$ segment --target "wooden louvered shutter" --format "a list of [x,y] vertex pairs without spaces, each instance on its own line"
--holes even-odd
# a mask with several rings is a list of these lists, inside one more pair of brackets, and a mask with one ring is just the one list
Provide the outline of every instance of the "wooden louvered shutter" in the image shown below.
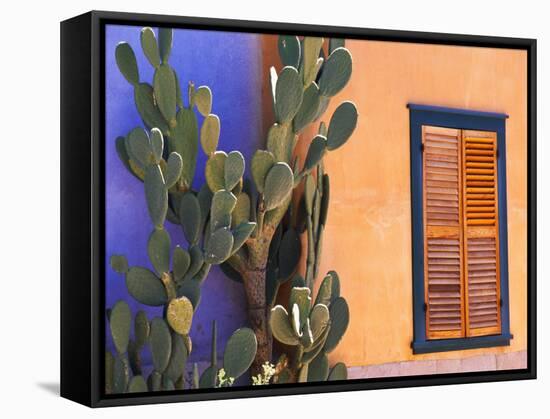
[[464,212],[463,217],[464,229],[465,287],[467,336],[475,336],[500,334],[500,279],[499,256],[498,223],[497,168],[497,151],[496,134],[492,132],[473,131],[466,130],[462,131],[462,144]]
[[464,305],[464,296],[462,272],[462,236],[462,180],[461,173],[462,159],[461,130],[427,126],[423,126],[423,197],[424,219],[424,271],[426,314],[426,333],[428,339],[452,338],[465,336]]

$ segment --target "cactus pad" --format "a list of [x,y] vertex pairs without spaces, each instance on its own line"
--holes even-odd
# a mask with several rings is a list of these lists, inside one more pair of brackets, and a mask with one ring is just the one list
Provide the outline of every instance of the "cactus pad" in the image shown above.
[[246,241],[250,236],[256,227],[256,223],[245,222],[238,225],[232,232],[233,236],[233,247],[231,253],[236,252]]
[[323,38],[315,37],[305,37],[303,42],[303,66],[302,70],[303,74],[303,80],[304,86],[308,87],[310,83],[314,81],[320,68],[320,66],[323,60],[319,56],[320,50],[323,44]]
[[153,88],[156,101],[160,111],[164,118],[169,121],[175,118],[176,114],[176,81],[173,69],[169,65],[163,64],[156,69],[154,76]]
[[163,226],[168,208],[168,193],[164,181],[160,166],[156,165],[150,165],[147,169],[144,180],[145,192],[149,213],[155,227],[160,229]]
[[289,278],[296,270],[301,256],[301,243],[299,235],[293,228],[289,228],[282,237],[279,249],[278,257],[279,267],[279,277],[283,279]]
[[187,335],[189,332],[191,327],[193,314],[193,305],[187,297],[183,296],[179,298],[171,300],[167,307],[166,316],[168,323],[172,328],[173,330],[181,335]]
[[289,307],[293,307],[295,303],[299,309],[300,319],[300,323],[299,330],[301,330],[309,316],[311,305],[310,289],[306,287],[299,288],[295,287],[290,290],[289,304],[288,302]]
[[322,304],[317,304],[312,308],[310,316],[311,328],[314,340],[317,341],[321,336],[325,330],[329,323],[330,318],[328,309],[326,305]]
[[148,255],[155,270],[159,276],[170,271],[170,252],[171,242],[170,237],[167,231],[163,229],[155,229],[149,237],[148,244]]
[[334,271],[330,271],[326,274],[330,276],[331,276],[332,280],[331,293],[331,302],[332,302],[337,299],[340,295],[340,282],[338,274]]
[[350,79],[352,71],[352,57],[348,50],[344,48],[336,48],[330,55],[324,64],[322,73],[319,79],[319,83],[320,93],[324,96],[330,97],[335,95],[343,89]]
[[298,72],[295,67],[288,66],[283,68],[278,77],[275,90],[275,100],[276,112],[279,123],[284,124],[292,120],[298,111],[302,102],[303,94],[303,86]]
[[328,377],[329,371],[328,359],[325,353],[321,352],[308,366],[308,373],[307,382],[313,382],[326,381]]
[[171,51],[172,46],[173,32],[171,28],[159,28],[158,35],[159,50],[161,59],[163,63],[167,62]]
[[308,86],[304,92],[302,103],[293,121],[293,126],[294,132],[299,132],[309,124],[316,118],[320,104],[321,98],[319,88],[315,82],[313,82]]
[[191,263],[191,258],[188,252],[179,246],[176,246],[173,253],[173,272],[175,280],[179,281],[183,278],[187,271]]
[[188,352],[184,340],[183,336],[177,333],[172,333],[172,350],[169,363],[164,373],[169,379],[175,382],[184,374],[187,361],[188,357]]
[[207,183],[209,187],[212,192],[216,192],[221,189],[224,189],[225,185],[224,173],[225,169],[225,163],[227,158],[227,154],[222,151],[217,151],[209,158],[206,164],[205,169],[205,176]]
[[295,333],[289,320],[288,314],[285,308],[280,305],[276,305],[271,311],[269,322],[274,337],[280,342],[284,344],[294,346],[299,344],[299,340]]
[[137,347],[141,347],[147,342],[150,330],[150,325],[145,312],[140,310],[135,316],[134,327],[134,334]]
[[212,105],[212,92],[208,86],[200,86],[195,92],[194,97],[195,103],[198,110],[202,115],[206,117],[210,114]]
[[253,179],[255,183],[257,189],[259,193],[263,193],[264,189],[265,179],[268,173],[271,168],[275,163],[275,159],[274,155],[270,152],[265,150],[257,150],[254,154],[252,158],[251,165],[251,170]]
[[212,233],[207,243],[205,251],[205,262],[212,264],[219,264],[225,261],[231,254],[233,247],[234,240],[231,231],[226,227],[222,227]]
[[170,188],[175,185],[179,178],[180,178],[183,166],[183,161],[181,156],[176,152],[172,152],[169,156],[167,162],[165,176],[166,187]]
[[327,145],[329,150],[335,150],[344,144],[349,138],[355,129],[358,116],[356,107],[352,102],[346,101],[339,105],[332,116],[329,124],[327,136]]
[[291,158],[295,136],[291,129],[289,124],[284,125],[275,123],[270,128],[268,132],[267,143],[267,148],[274,156],[276,161],[289,163]]
[[113,367],[113,393],[123,393],[126,391],[130,377],[130,368],[128,360],[124,356],[118,355],[115,359]]
[[157,128],[153,128],[150,132],[150,145],[153,159],[156,164],[159,164],[162,157],[163,152],[164,148],[164,139],[161,130]]
[[215,152],[218,144],[220,133],[221,126],[220,125],[220,120],[218,116],[213,114],[208,114],[204,120],[201,130],[200,138],[202,147],[205,154],[209,156]]
[[155,370],[160,373],[164,372],[168,364],[172,349],[172,341],[169,327],[163,319],[156,316],[151,322],[151,327],[149,339],[149,345],[150,343],[152,357]]
[[246,372],[252,363],[255,357],[257,348],[257,341],[254,332],[248,328],[241,328],[234,332],[227,342],[224,353],[224,361],[223,365],[227,375],[236,379]]
[[278,50],[281,61],[284,66],[292,66],[298,68],[300,62],[301,54],[301,48],[300,43],[297,37],[292,35],[283,35],[279,36],[278,43]]
[[197,118],[193,110],[182,108],[177,112],[176,122],[176,126],[172,129],[172,133],[169,139],[169,151],[176,151],[182,158],[183,164],[181,178],[183,183],[187,188],[191,187],[193,181],[198,153],[198,139],[199,135]]
[[339,362],[332,368],[328,377],[328,381],[348,380],[347,379],[347,368],[345,364],[341,362]]
[[147,83],[140,83],[134,87],[134,100],[139,113],[146,125],[150,128],[157,127],[165,134],[167,133],[169,128],[167,123],[156,105],[154,97],[153,87]]
[[124,301],[118,301],[112,309],[109,318],[110,328],[113,341],[118,353],[122,354],[127,351],[130,334],[131,322],[131,312],[128,304]]
[[115,51],[115,55],[116,61],[120,71],[127,81],[133,85],[139,84],[139,74],[135,55],[132,49],[128,43],[123,42],[118,44]]
[[237,197],[237,201],[234,209],[231,215],[232,219],[231,221],[231,225],[233,228],[243,223],[248,222],[250,218],[251,206],[250,198],[248,194],[242,191]]
[[244,173],[245,167],[245,161],[243,155],[238,151],[233,151],[228,154],[225,164],[224,169],[225,190],[232,191],[241,179]]
[[157,42],[155,34],[151,27],[146,27],[141,30],[140,39],[142,48],[145,55],[152,66],[156,68],[160,65],[160,56]]
[[329,41],[329,54],[333,54],[331,53],[336,49],[341,47],[345,47],[345,39],[341,38],[330,38]]
[[141,128],[134,128],[128,135],[125,142],[126,148],[131,160],[139,165],[143,169],[152,162],[152,151],[150,139],[146,131]]
[[180,223],[184,232],[185,237],[189,244],[196,244],[199,238],[201,223],[201,211],[199,202],[196,196],[191,192],[187,192],[182,197],[180,201],[180,206],[179,213]]
[[110,351],[105,351],[105,391],[107,395],[113,392],[113,381],[114,367],[115,359]]
[[211,225],[212,231],[222,227],[229,227],[231,224],[231,214],[236,206],[237,200],[234,194],[226,190],[219,190],[213,195],[211,206]]
[[152,371],[147,380],[148,386],[151,392],[152,391],[160,391],[162,388],[162,376],[159,372],[155,371]]
[[126,257],[122,255],[112,255],[110,261],[110,262],[112,269],[118,273],[124,274],[128,272],[129,267],[128,266],[128,262]]
[[330,312],[331,326],[324,349],[326,353],[330,353],[339,343],[348,327],[349,321],[349,309],[346,300],[340,296],[330,304]]
[[304,165],[304,170],[309,172],[316,166],[320,163],[325,154],[327,150],[327,139],[321,135],[317,135],[312,141],[309,146]]
[[293,188],[294,179],[292,171],[286,162],[278,162],[270,169],[266,177],[264,189],[264,197],[266,210],[271,210],[283,204],[283,203],[289,196]]
[[147,384],[144,378],[140,375],[135,375],[137,376],[132,377],[128,385],[128,393],[139,393],[146,392],[148,391]]
[[129,292],[135,299],[144,304],[151,306],[161,306],[166,303],[167,297],[165,288],[160,279],[147,269],[139,267],[130,268],[126,277],[126,284]]
[[332,283],[332,276],[327,274],[323,280],[319,288],[315,301],[315,305],[322,304],[328,307],[331,301]]

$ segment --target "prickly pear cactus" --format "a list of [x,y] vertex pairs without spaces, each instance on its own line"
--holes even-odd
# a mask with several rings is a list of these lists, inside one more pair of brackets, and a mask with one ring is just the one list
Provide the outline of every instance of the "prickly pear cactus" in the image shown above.
[[[278,375],[289,377],[296,377],[298,382],[313,381],[325,381],[329,378],[328,354],[337,346],[344,334],[349,324],[349,310],[346,300],[338,294],[340,286],[338,275],[333,271],[328,273],[322,282],[314,303],[310,295],[310,288],[296,286],[291,289],[288,305],[288,309],[281,305],[277,305],[271,310],[270,327],[276,340],[295,349],[295,355],[290,370]],[[346,368],[342,363],[338,363],[339,367],[332,376],[333,381],[344,375],[341,370]],[[298,285],[305,280],[296,281]]]
[[[300,234],[307,236],[307,266],[303,286],[312,290],[321,259],[322,241],[329,205],[329,178],[323,168],[323,157],[343,146],[350,138],[357,124],[358,114],[353,102],[345,101],[337,106],[328,123],[320,122],[332,98],[345,87],[352,74],[352,57],[342,40],[329,40],[326,54],[323,38],[280,36],[278,46],[282,67],[279,71],[274,67],[269,70],[274,114],[276,119],[267,134],[266,149],[256,151],[251,162],[251,181],[248,189],[251,218],[258,223],[245,247],[227,259],[222,268],[229,277],[243,283],[249,304],[249,318],[258,338],[258,354],[253,366],[254,374],[261,372],[261,366],[271,359],[271,332],[268,325],[270,310],[276,300],[279,287],[294,276],[302,253]],[[309,141],[309,148],[302,164],[295,152],[298,141]],[[302,135],[311,124],[320,124],[316,134],[310,140]],[[292,205],[292,197],[303,184],[302,197],[294,196],[299,205]]]
[[[120,301],[109,312],[109,323],[116,354],[106,353],[106,392],[113,393],[230,386],[250,370],[259,383],[275,382],[340,380],[346,378],[346,366],[339,362],[330,369],[327,356],[340,341],[349,324],[349,308],[340,294],[339,277],[331,271],[324,279],[313,303],[312,292],[321,257],[322,241],[329,205],[329,177],[324,172],[323,157],[346,144],[356,127],[358,116],[355,105],[347,100],[339,104],[326,125],[321,121],[331,99],[345,87],[352,75],[352,57],[343,40],[312,37],[281,36],[277,42],[282,67],[270,69],[270,80],[275,121],[268,131],[264,149],[257,150],[250,162],[251,179],[245,179],[246,161],[239,151],[218,151],[222,120],[212,112],[213,93],[209,87],[187,82],[187,91],[183,94],[181,80],[169,63],[173,36],[171,29],[142,28],[140,39],[143,52],[153,69],[153,80],[142,80],[132,48],[124,41],[117,46],[115,54],[119,71],[134,88],[134,102],[144,124],[116,139],[116,149],[123,164],[133,176],[142,182],[152,230],[146,245],[151,266],[130,266],[124,255],[112,255],[111,267],[124,276],[129,294],[141,304],[163,308],[163,316],[149,320],[142,310],[135,315],[132,337],[132,316],[127,303]],[[224,352],[222,365],[218,364],[216,327],[213,323],[211,365],[200,374],[197,363],[187,372],[186,364],[193,347],[190,333],[193,317],[201,300],[201,287],[212,265],[219,265],[230,278],[243,284],[248,304],[250,328],[241,328],[230,337]],[[196,190],[192,188],[199,150],[206,155],[205,184]],[[283,354],[274,369],[272,363],[272,337],[291,348],[293,353]],[[142,371],[141,352],[146,345],[151,351],[154,369],[145,380]],[[165,228],[166,221],[180,226],[187,245],[176,243]],[[288,304],[277,304],[279,288],[289,280],[292,284]],[[308,141],[309,147],[302,163],[295,150],[298,141]],[[303,133],[313,124],[320,125],[313,138],[305,138]],[[302,276],[297,271],[304,249],[307,268]],[[306,234],[306,248],[302,249],[301,234]],[[186,384],[186,373],[190,374],[191,382]],[[203,116],[200,127],[198,114]],[[267,380],[262,374],[269,371]]]

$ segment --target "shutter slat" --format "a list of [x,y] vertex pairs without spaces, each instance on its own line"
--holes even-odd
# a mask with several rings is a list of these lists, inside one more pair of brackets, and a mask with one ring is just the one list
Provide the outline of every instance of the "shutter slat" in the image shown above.
[[456,130],[424,126],[423,131],[424,150],[423,157],[424,219],[426,228],[424,240],[425,268],[426,327],[428,339],[437,339],[464,336],[465,331],[464,310],[464,298],[462,272],[462,248],[461,227],[462,223],[461,196],[462,181],[460,173],[462,153],[460,143],[460,131]]
[[496,156],[496,137],[495,133],[468,131],[464,131],[462,156],[463,168],[465,175],[463,179],[464,202],[465,246],[464,256],[465,262],[466,301],[467,305],[466,312],[467,336],[479,336],[500,333],[500,312],[499,308],[500,294],[497,227],[498,223]]
[[457,186],[457,182],[451,181],[435,180],[431,180],[428,178],[426,183],[428,187],[438,187],[449,188],[453,188]]
[[458,181],[458,177],[453,175],[448,175],[435,173],[431,172],[427,172],[426,177],[428,181],[434,180],[432,181],[445,181],[456,182]]

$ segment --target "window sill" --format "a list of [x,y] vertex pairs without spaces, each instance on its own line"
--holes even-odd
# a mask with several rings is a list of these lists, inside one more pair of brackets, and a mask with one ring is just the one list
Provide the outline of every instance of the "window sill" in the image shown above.
[[411,345],[414,354],[420,354],[438,352],[483,348],[505,346],[510,346],[510,340],[513,339],[513,335],[509,334],[503,334],[501,335],[484,336],[467,338],[447,339],[442,339],[426,341],[413,341]]

